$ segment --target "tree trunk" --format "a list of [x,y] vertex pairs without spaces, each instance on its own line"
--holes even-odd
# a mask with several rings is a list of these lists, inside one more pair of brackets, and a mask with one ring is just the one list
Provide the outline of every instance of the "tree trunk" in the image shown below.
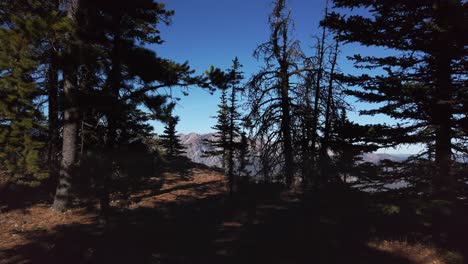
[[233,152],[232,148],[231,148],[228,153],[228,167],[229,165],[228,172],[229,190],[230,195],[232,195],[234,190],[234,163]]
[[330,137],[331,121],[331,116],[333,100],[333,84],[334,80],[333,76],[335,73],[335,69],[337,60],[339,43],[337,38],[335,48],[331,65],[329,80],[328,86],[326,106],[325,116],[325,120],[324,135],[321,148],[320,162],[321,164],[321,174],[322,178],[328,177],[329,171],[330,159],[328,155],[329,141]]
[[[56,211],[61,212],[67,209],[69,201],[72,176],[76,166],[76,152],[77,144],[76,144],[78,124],[79,117],[77,103],[77,71],[73,54],[73,46],[68,42],[67,55],[67,62],[63,68],[64,96],[64,103],[65,107],[64,112],[64,116],[62,153],[62,157],[59,175],[59,180],[53,204],[52,209]],[[67,15],[71,21],[72,25],[76,25],[77,13],[80,2],[79,0],[70,0],[69,5],[68,13]],[[71,42],[71,36],[68,36],[68,41]]]
[[229,190],[231,196],[233,193],[234,186],[235,182],[234,169],[234,154],[235,120],[235,116],[236,108],[235,110],[236,94],[236,89],[235,87],[231,87],[232,91],[231,92],[231,101],[229,119],[229,140],[228,144],[229,148],[228,153],[228,166],[229,166],[228,170]]
[[313,136],[312,125],[313,122],[312,109],[311,92],[313,84],[313,73],[308,73],[306,77],[305,88],[305,103],[303,127],[302,158],[302,185],[303,189],[306,189],[310,182],[311,176],[311,163],[312,155],[310,143]]
[[440,1],[438,9],[438,13],[437,22],[442,29],[435,40],[434,51],[435,67],[436,71],[435,90],[436,100],[434,104],[433,120],[435,121],[436,132],[435,149],[435,160],[439,170],[433,180],[434,194],[446,196],[451,194],[455,183],[451,173],[452,153],[451,132],[453,113],[451,100],[451,96],[453,92],[453,88],[451,76],[451,59],[449,53],[451,48],[447,46],[449,36],[448,29],[448,18],[450,15],[450,6],[449,2]]
[[289,88],[289,84],[287,76],[283,81],[281,89],[281,107],[282,113],[281,128],[283,139],[284,154],[285,162],[284,171],[286,179],[286,187],[290,188],[292,184],[294,173],[293,154],[291,134],[291,126],[290,109]]
[[[319,44],[318,55],[319,56],[318,61],[318,68],[316,81],[315,88],[315,97],[313,114],[314,116],[312,124],[312,137],[311,142],[312,144],[311,148],[312,152],[311,159],[311,174],[315,171],[316,165],[315,160],[316,162],[316,146],[318,139],[318,131],[317,133],[318,126],[318,122],[320,114],[319,106],[320,98],[320,94],[321,84],[323,72],[323,64],[325,49],[324,47],[325,43],[325,28],[324,26],[322,33],[321,43]],[[316,175],[315,180],[315,185],[318,185],[319,182]]]
[[101,177],[99,191],[101,215],[101,223],[107,227],[110,208],[110,193],[109,188],[110,180],[115,172],[114,161],[115,163],[116,147],[117,141],[118,109],[112,108],[114,104],[118,104],[121,81],[121,72],[120,49],[121,42],[120,27],[120,16],[117,16],[114,21],[114,29],[113,48],[111,52],[111,57],[112,69],[110,75],[110,80],[109,101],[107,118],[108,123],[107,144],[106,143],[107,160],[109,163],[108,170]]
[[59,125],[58,86],[58,56],[56,52],[52,49],[50,49],[50,53],[51,59],[49,66],[47,70],[46,82],[45,86],[48,93],[48,131],[49,135],[48,150],[48,160],[50,175],[49,182],[53,183],[57,180],[59,171],[58,157],[57,155],[59,151]]
[[285,162],[284,170],[286,181],[286,187],[290,188],[293,182],[294,172],[294,159],[292,143],[291,132],[291,121],[290,104],[289,91],[290,87],[289,80],[289,74],[288,70],[289,66],[288,35],[288,24],[284,23],[282,31],[282,52],[281,56],[276,57],[279,58],[280,70],[281,108],[282,114],[281,127],[283,139],[284,154]]
[[437,92],[436,92],[438,100],[434,108],[435,112],[436,130],[435,157],[436,163],[438,167],[438,172],[434,179],[434,188],[436,193],[443,193],[447,194],[452,189],[454,182],[450,171],[452,160],[451,129],[452,111],[450,103],[450,95],[452,88],[450,78],[450,62],[443,58],[439,65],[439,69],[438,78],[436,86]]

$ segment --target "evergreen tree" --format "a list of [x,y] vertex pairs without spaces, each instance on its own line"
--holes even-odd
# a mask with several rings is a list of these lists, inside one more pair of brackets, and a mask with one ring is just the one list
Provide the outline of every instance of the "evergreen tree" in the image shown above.
[[162,135],[160,137],[162,140],[162,144],[166,151],[166,155],[169,160],[173,160],[178,157],[186,151],[184,151],[185,147],[181,143],[179,136],[177,134],[176,127],[179,121],[179,117],[172,115],[168,117],[166,125]]
[[238,153],[238,159],[239,163],[238,172],[240,177],[247,177],[251,176],[249,171],[248,166],[251,165],[250,158],[250,147],[249,140],[245,132],[241,132]]
[[210,147],[209,151],[205,151],[204,156],[208,157],[213,156],[217,156],[221,157],[222,163],[222,167],[227,175],[228,166],[227,161],[228,138],[229,118],[228,120],[229,110],[227,96],[227,87],[221,84],[220,91],[221,89],[220,102],[218,105],[217,116],[215,116],[217,123],[211,128],[215,131],[214,135],[214,139],[208,139],[203,142]]
[[374,46],[392,49],[391,55],[381,57],[356,55],[353,58],[358,67],[366,69],[381,69],[381,74],[371,75],[365,74],[348,78],[351,84],[363,88],[348,92],[366,102],[381,104],[375,109],[361,112],[365,114],[384,114],[402,121],[396,129],[405,129],[405,134],[397,134],[388,129],[388,135],[383,135],[389,145],[423,143],[435,149],[435,160],[438,165],[438,170],[433,177],[434,193],[449,193],[455,182],[450,171],[453,151],[467,152],[467,148],[457,144],[466,135],[460,127],[466,118],[466,92],[464,88],[466,81],[466,67],[463,66],[466,60],[467,4],[457,0],[394,1],[368,0],[334,0],[335,7],[344,9],[365,8],[371,16],[356,15],[346,16],[335,13],[330,14],[324,22],[329,28],[341,32],[340,38],[346,42],[356,42],[366,46]]
[[[358,164],[362,159],[362,154],[375,151],[379,148],[377,144],[369,143],[369,139],[375,136],[375,127],[370,125],[363,126],[350,121],[347,117],[346,111],[343,107],[340,114],[340,118],[336,120],[332,125],[332,128],[330,134],[330,147],[334,154],[333,158],[335,167],[339,177],[344,183],[348,183],[348,175],[359,176],[359,171]],[[329,178],[330,181],[336,180],[336,178]]]
[[[112,185],[119,176],[120,163],[124,162],[125,150],[124,146],[150,136],[150,127],[147,122],[151,119],[158,119],[164,121],[167,117],[165,113],[168,107],[167,102],[167,97],[159,94],[161,88],[177,86],[186,87],[193,84],[208,87],[204,78],[197,76],[193,77],[193,72],[187,63],[177,63],[171,60],[158,57],[156,53],[145,47],[151,44],[159,44],[163,42],[160,35],[159,27],[161,23],[169,25],[174,11],[166,10],[164,3],[160,3],[149,0],[121,1],[111,4],[107,0],[87,1],[84,7],[86,15],[82,25],[85,30],[81,30],[80,35],[82,39],[86,39],[90,48],[87,54],[92,54],[98,63],[89,63],[86,67],[92,69],[92,79],[98,80],[87,92],[93,103],[86,106],[86,111],[90,113],[90,120],[101,125],[102,130],[99,135],[101,144],[99,147],[89,146],[99,152],[106,162],[108,169],[97,179],[103,219],[106,220],[109,209],[109,197]],[[148,113],[141,111],[142,107],[150,111]]]
[[228,177],[230,184],[230,192],[232,193],[234,186],[237,181],[235,175],[235,152],[239,149],[240,145],[236,140],[240,135],[240,128],[239,123],[241,116],[238,110],[238,101],[237,97],[238,93],[244,90],[240,87],[240,83],[243,78],[243,76],[240,71],[241,65],[237,57],[236,57],[233,62],[232,68],[228,71],[227,76],[228,81],[227,86],[230,90],[228,114],[229,125],[228,126],[228,151],[227,155],[228,163]]
[[14,183],[36,186],[48,176],[42,157],[45,144],[44,137],[45,129],[43,125],[43,117],[36,104],[36,100],[40,94],[38,85],[34,82],[34,76],[38,70],[40,51],[37,47],[41,45],[42,33],[48,27],[44,20],[30,13],[20,13],[16,15],[12,14],[9,20],[4,20],[0,28],[0,139],[0,166],[7,171]]
[[63,99],[64,103],[63,118],[62,147],[62,157],[59,174],[59,180],[53,204],[52,209],[56,211],[61,212],[68,208],[72,179],[77,167],[77,143],[79,115],[78,104],[78,89],[77,85],[78,76],[77,49],[78,39],[76,34],[79,22],[78,17],[81,6],[81,0],[70,0],[67,4],[67,17],[71,26],[71,30],[66,35],[63,59]]
[[243,76],[240,70],[241,66],[237,58],[234,58],[232,67],[225,73],[212,69],[209,74],[212,81],[221,91],[220,101],[217,119],[217,123],[213,128],[215,131],[216,140],[208,140],[207,142],[212,150],[206,153],[207,156],[221,156],[223,161],[223,167],[228,180],[230,193],[232,194],[236,180],[235,175],[235,154],[240,145],[237,141],[240,134],[240,128],[239,123],[241,116],[238,110],[238,103],[237,95],[243,89],[239,86]]

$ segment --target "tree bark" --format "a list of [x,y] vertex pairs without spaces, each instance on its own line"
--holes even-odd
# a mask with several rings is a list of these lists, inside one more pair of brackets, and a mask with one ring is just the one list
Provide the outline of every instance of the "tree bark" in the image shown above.
[[290,188],[292,184],[294,173],[293,154],[291,134],[291,126],[290,109],[289,88],[289,84],[287,76],[283,81],[281,89],[281,102],[282,116],[281,127],[283,139],[284,154],[285,162],[284,171],[286,179],[286,187]]
[[[59,174],[59,182],[57,187],[52,209],[58,212],[62,212],[68,208],[69,204],[69,200],[73,174],[76,166],[76,154],[77,144],[76,144],[79,115],[77,103],[77,69],[75,64],[75,60],[73,56],[73,48],[71,42],[71,37],[69,34],[68,38],[67,59],[68,59],[63,68],[64,96],[64,103],[65,107],[64,111],[64,115],[62,153],[62,157]],[[67,15],[73,26],[76,26],[77,12],[80,4],[80,0],[70,0]]]
[[435,122],[436,133],[435,148],[435,160],[438,167],[438,171],[433,180],[434,194],[446,196],[451,194],[454,184],[454,180],[451,174],[452,153],[451,132],[453,113],[451,98],[453,90],[451,71],[451,63],[450,48],[447,44],[449,39],[448,24],[450,5],[449,1],[436,1],[438,8],[438,13],[437,22],[442,29],[436,37],[434,45],[434,55],[436,75],[435,82],[435,96],[433,118]]
[[[312,145],[311,148],[312,152],[311,159],[311,178],[316,168],[316,146],[318,139],[318,135],[317,131],[318,127],[318,122],[320,114],[319,104],[320,100],[320,94],[321,84],[323,72],[323,63],[325,52],[325,42],[326,32],[325,27],[323,27],[321,40],[318,49],[318,68],[315,86],[315,94],[314,107],[313,114],[314,116],[312,124],[312,137],[311,141]],[[316,175],[315,185],[318,185],[319,181]],[[326,7],[326,15],[328,11]]]
[[279,25],[284,27],[282,31],[282,54],[276,56],[279,58],[280,70],[280,82],[281,87],[280,87],[282,119],[281,122],[281,128],[283,140],[284,155],[285,161],[284,170],[286,181],[286,187],[290,188],[292,184],[294,175],[294,162],[292,142],[291,133],[291,128],[290,103],[291,99],[289,97],[289,77],[288,68],[289,64],[288,59],[288,49],[287,51],[288,43],[288,32],[287,23],[282,24],[284,25]]
[[311,165],[312,160],[311,141],[314,132],[312,130],[313,117],[312,100],[312,90],[314,82],[314,77],[313,72],[308,72],[305,78],[305,89],[304,93],[305,103],[305,107],[303,115],[304,117],[303,123],[302,148],[302,185],[303,189],[306,189],[310,182],[312,170]]
[[236,87],[231,87],[230,110],[229,119],[229,139],[228,162],[228,167],[229,165],[228,171],[229,191],[231,196],[233,194],[234,184],[235,184],[234,167],[234,154],[235,148],[234,150],[235,128],[235,122],[236,104],[235,106],[236,98]]
[[55,182],[58,177],[58,169],[59,165],[58,162],[59,160],[57,155],[59,151],[59,120],[58,85],[58,56],[56,52],[51,47],[50,52],[50,61],[49,66],[47,70],[46,82],[45,87],[48,93],[48,132],[49,136],[48,149],[48,160],[50,175],[50,182]]
[[111,60],[112,68],[110,73],[109,90],[109,97],[107,113],[107,120],[108,124],[107,131],[106,154],[109,165],[107,171],[103,174],[99,180],[99,192],[101,215],[100,222],[107,227],[110,208],[110,194],[109,187],[110,181],[115,171],[114,163],[115,163],[117,143],[117,130],[119,114],[119,108],[116,109],[115,106],[118,105],[119,96],[122,79],[121,73],[122,69],[120,58],[120,48],[122,43],[120,28],[121,16],[117,13],[114,18],[113,47],[111,51]]
[[451,191],[454,183],[453,177],[451,174],[452,153],[451,132],[452,111],[450,103],[450,96],[452,88],[450,76],[450,61],[445,58],[439,59],[438,78],[436,82],[436,87],[437,101],[435,102],[434,115],[436,126],[435,160],[438,167],[438,172],[434,179],[434,188],[436,193],[447,193]]
[[322,178],[329,176],[329,168],[330,162],[328,154],[329,143],[330,137],[331,122],[332,117],[331,116],[333,100],[333,86],[335,70],[337,60],[339,43],[337,38],[335,46],[333,57],[331,64],[330,74],[329,78],[327,95],[325,115],[325,121],[324,134],[321,149],[321,153],[320,158],[321,162],[321,172]]

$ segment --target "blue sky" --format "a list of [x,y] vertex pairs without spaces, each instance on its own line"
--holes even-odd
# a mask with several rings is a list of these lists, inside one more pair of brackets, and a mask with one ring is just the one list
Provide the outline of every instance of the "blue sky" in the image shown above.
[[[268,16],[272,8],[271,0],[166,0],[166,7],[176,11],[171,26],[161,28],[164,44],[151,47],[158,55],[180,62],[188,61],[192,68],[201,74],[212,65],[224,69],[230,66],[233,58],[237,56],[243,66],[244,76],[248,78],[257,72],[261,64],[253,58],[252,53],[257,46],[269,38]],[[183,96],[179,93],[177,88],[173,88],[173,94],[181,98],[175,112],[181,119],[177,129],[181,133],[188,133],[192,132],[203,133],[212,132],[211,128],[215,122],[212,116],[216,114],[219,94],[212,95],[200,88],[194,87],[189,90],[189,96]],[[289,0],[288,5],[291,10],[294,23],[294,31],[293,36],[300,41],[303,49],[310,54],[311,47],[314,43],[312,36],[319,35],[319,21],[323,16],[325,5],[325,0]],[[352,65],[345,57],[357,53],[372,55],[391,52],[386,50],[371,48],[364,48],[351,44],[342,47],[339,62],[340,69],[346,73],[356,72]],[[349,113],[351,120],[361,123],[395,122],[383,116],[360,116],[356,113]],[[420,148],[412,146],[393,150],[381,150],[387,153],[416,153]],[[348,98],[348,102],[352,104],[357,110],[371,107],[366,104],[356,102],[355,98]],[[164,124],[153,122],[156,132],[160,133],[163,129]]]

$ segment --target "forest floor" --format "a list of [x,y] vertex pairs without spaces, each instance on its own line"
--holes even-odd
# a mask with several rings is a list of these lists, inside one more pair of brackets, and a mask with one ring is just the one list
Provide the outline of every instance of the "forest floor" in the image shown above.
[[[30,205],[4,209],[0,214],[0,263],[221,263],[336,263],[423,264],[464,263],[467,234],[466,230],[459,230],[457,246],[446,247],[434,246],[427,234],[423,218],[417,219],[400,205],[382,203],[378,198],[354,191],[331,191],[318,195],[304,195],[297,191],[282,191],[273,185],[252,185],[242,193],[230,198],[226,195],[226,183],[222,175],[214,171],[198,167],[191,170],[190,174],[182,177],[176,173],[167,173],[160,188],[154,190],[149,183],[147,189],[133,193],[126,202],[115,200],[108,230],[104,230],[98,225],[97,209],[79,207],[61,214],[54,213],[49,208],[49,204],[40,202]],[[457,219],[462,224],[466,219]]]

